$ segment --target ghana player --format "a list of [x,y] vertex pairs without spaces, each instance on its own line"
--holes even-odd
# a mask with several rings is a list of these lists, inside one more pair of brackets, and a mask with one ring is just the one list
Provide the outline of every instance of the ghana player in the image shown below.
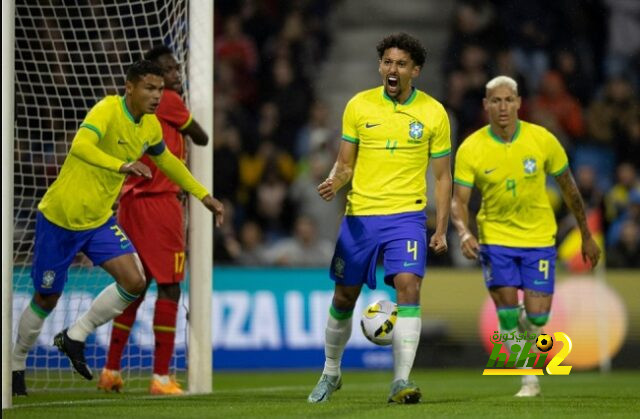
[[[67,355],[76,371],[86,379],[91,380],[93,375],[85,360],[84,350],[86,338],[98,327],[116,317],[146,289],[146,281],[142,266],[134,246],[114,218],[112,208],[126,176],[139,176],[150,179],[153,172],[139,159],[146,153],[165,174],[182,188],[197,197],[215,216],[216,226],[222,223],[224,210],[222,204],[210,195],[206,188],[195,179],[181,161],[168,150],[164,141],[160,123],[154,114],[160,102],[164,86],[163,69],[148,61],[138,61],[127,70],[125,96],[107,96],[96,104],[88,113],[77,132],[66,159],[56,180],[48,189],[38,207],[34,248],[34,260],[31,274],[35,290],[32,301],[23,312],[19,321],[17,337],[12,356],[12,373],[13,394],[27,395],[24,377],[27,353],[36,341],[45,319],[55,307],[66,283],[67,271],[77,252],[82,251],[95,265],[99,265],[115,279],[115,283],[108,286],[94,299],[88,311],[80,316],[75,323],[55,336],[54,345]],[[138,223],[152,223],[158,220],[142,219]]]
[[[170,362],[173,354],[180,287],[179,283],[184,279],[185,253],[185,243],[183,221],[183,207],[179,198],[180,188],[158,169],[147,155],[140,160],[151,169],[152,178],[131,177],[127,179],[122,190],[118,208],[118,221],[136,248],[142,263],[148,287],[154,279],[157,283],[158,293],[154,311],[153,328],[155,343],[153,373],[149,388],[150,394],[163,395],[175,395],[184,393],[180,385],[169,373]],[[208,143],[208,136],[192,116],[181,97],[182,83],[179,66],[171,49],[164,45],[158,45],[146,53],[144,58],[158,65],[164,72],[164,91],[155,113],[161,123],[163,138],[168,149],[183,162],[186,158],[184,132],[195,144],[203,146]],[[114,319],[106,366],[101,373],[98,384],[99,389],[118,392],[125,386],[120,371],[121,357],[136,318],[137,311],[144,298],[144,293],[125,309],[123,313]],[[137,220],[155,220],[155,222],[141,223]]]
[[[567,155],[556,137],[544,128],[518,119],[518,113],[521,103],[515,80],[505,76],[498,76],[487,83],[483,106],[488,115],[489,125],[476,131],[464,140],[456,154],[454,196],[452,202],[452,220],[460,237],[462,252],[469,259],[480,259],[487,288],[495,304],[502,332],[510,334],[517,331],[538,333],[548,321],[554,289],[556,251],[555,247],[556,223],[546,192],[546,176],[553,176],[561,188],[564,200],[576,219],[581,233],[583,258],[595,266],[600,256],[600,249],[592,237],[587,225],[583,203],[568,165]],[[468,226],[468,203],[474,186],[478,188],[482,196],[482,206],[477,216],[478,238],[473,235]],[[522,386],[516,397],[532,397],[541,394],[537,376],[522,376]],[[519,307],[517,289],[524,289],[524,307]],[[515,342],[507,342],[508,348]]]
[[385,273],[383,282],[395,288],[398,311],[393,337],[394,376],[387,401],[399,403],[418,403],[421,397],[420,388],[409,379],[420,337],[421,325],[420,289],[426,262],[426,170],[430,161],[435,175],[436,229],[428,244],[436,254],[447,251],[446,235],[452,188],[450,165],[450,129],[447,115],[442,105],[430,96],[412,86],[425,61],[426,52],[418,40],[404,33],[389,35],[377,45],[382,86],[357,93],[347,104],[344,112],[342,139],[337,160],[327,179],[317,187],[322,199],[332,200],[339,189],[351,182],[345,216],[342,222],[330,270],[335,286],[325,333],[325,366],[319,381],[308,397],[310,403],[325,402],[342,384],[340,365],[345,346],[351,334],[353,310],[364,283],[371,289],[376,288],[376,263],[379,255],[383,256]]

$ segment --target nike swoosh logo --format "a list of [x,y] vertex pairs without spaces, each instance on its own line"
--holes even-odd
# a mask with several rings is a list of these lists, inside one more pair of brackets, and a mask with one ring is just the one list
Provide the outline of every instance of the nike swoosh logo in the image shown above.
[[547,281],[534,280],[534,284],[537,285],[545,285],[549,282]]
[[410,263],[405,261],[403,264],[403,267],[409,267],[413,266],[418,265],[418,262],[414,262]]
[[128,243],[124,243],[120,245],[121,249],[125,249],[129,247],[130,247],[131,243],[132,242],[126,242]]
[[371,128],[381,125],[381,123],[372,124],[368,123],[366,123],[365,126],[367,128]]
[[490,169],[484,170],[485,175],[486,174],[489,174],[498,169],[496,168],[492,168],[494,169]]

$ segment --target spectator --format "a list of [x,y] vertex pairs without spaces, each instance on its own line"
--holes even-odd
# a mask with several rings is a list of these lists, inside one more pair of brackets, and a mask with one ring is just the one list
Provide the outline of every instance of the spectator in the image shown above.
[[319,196],[316,189],[319,184],[323,182],[330,171],[332,163],[335,159],[335,154],[321,151],[315,151],[309,158],[309,170],[299,176],[292,185],[290,191],[290,196],[292,201],[296,208],[298,214],[304,214],[310,218],[315,226],[321,226],[318,233],[319,238],[333,242],[335,240],[345,206],[344,199],[336,199],[326,202]]
[[[606,83],[603,97],[591,103],[587,112],[587,121],[590,139],[600,144],[615,147],[617,142],[621,139],[630,136],[628,130],[632,122],[637,119],[640,114],[640,105],[631,85],[626,79],[620,78],[613,78]],[[618,150],[623,153],[625,150]]]
[[628,163],[623,163],[617,167],[617,183],[610,189],[605,198],[606,210],[606,218],[608,222],[611,222],[619,217],[625,211],[629,204],[629,194],[635,190],[640,192],[640,179],[638,179],[636,170],[632,164]]
[[262,230],[259,224],[253,220],[249,220],[243,224],[240,230],[240,246],[239,251],[235,256],[235,262],[243,266],[259,266],[267,264],[266,255],[266,248],[264,243]]
[[620,240],[622,233],[623,226],[627,221],[631,221],[637,224],[640,224],[640,190],[633,190],[629,195],[629,203],[624,213],[623,213],[611,224],[607,233],[606,241],[608,245],[616,243]]
[[640,268],[640,225],[636,222],[632,220],[626,220],[621,226],[620,237],[609,249],[607,256],[608,265],[611,267],[622,268]]
[[331,260],[333,252],[333,245],[330,241],[318,238],[316,227],[313,222],[309,217],[303,215],[298,217],[295,222],[294,237],[284,239],[275,243],[272,247],[267,250],[267,260],[272,264],[280,266],[325,266],[329,264]]
[[542,79],[539,94],[533,98],[531,106],[535,111],[547,113],[555,119],[555,125],[562,129],[564,133],[574,140],[580,137],[584,134],[584,125],[581,106],[578,101],[567,92],[564,82],[560,74],[555,71],[548,71]]
[[310,153],[320,149],[330,149],[333,153],[337,154],[336,144],[340,144],[335,139],[339,138],[339,131],[332,127],[329,122],[329,109],[326,103],[317,99],[311,106],[308,121],[298,132],[295,149],[295,158],[298,160],[305,159]]

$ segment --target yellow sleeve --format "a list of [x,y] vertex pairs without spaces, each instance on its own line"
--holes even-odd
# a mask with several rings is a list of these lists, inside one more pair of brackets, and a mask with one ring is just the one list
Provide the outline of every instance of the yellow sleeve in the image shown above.
[[454,174],[454,183],[473,188],[475,179],[475,171],[472,165],[472,160],[468,145],[465,147],[464,141],[463,143],[459,148],[456,154]]
[[91,129],[85,129],[82,125],[76,134],[69,152],[70,154],[87,163],[92,165],[116,172],[119,172],[119,170],[125,162],[117,158],[106,153],[96,146],[100,139],[97,133]]
[[148,154],[161,171],[175,183],[183,189],[196,197],[197,199],[202,200],[209,192],[206,187],[197,181],[183,163],[177,158],[166,148],[160,154],[156,155]]
[[448,116],[443,107],[440,107],[440,120],[434,131],[434,135],[431,139],[430,148],[430,157],[435,158],[442,157],[451,154],[450,126]]
[[554,176],[558,176],[564,172],[568,167],[568,158],[564,149],[555,136],[545,129],[545,134],[547,134],[547,145],[548,155],[544,165],[545,172]]
[[347,104],[344,111],[343,116],[343,122],[342,139],[355,144],[359,143],[358,133],[357,128],[357,117],[355,109],[354,99],[351,99]]
[[83,129],[87,129],[94,132],[98,136],[98,140],[102,140],[109,124],[113,108],[112,103],[113,103],[110,97],[106,97],[98,102],[90,109],[80,126],[79,131]]

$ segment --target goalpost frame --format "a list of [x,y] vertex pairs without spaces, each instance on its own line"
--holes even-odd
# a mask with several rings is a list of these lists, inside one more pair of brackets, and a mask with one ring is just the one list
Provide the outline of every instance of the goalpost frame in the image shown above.
[[2,1],[2,163],[2,410],[12,407],[11,361],[12,335],[13,241],[13,229],[14,141],[14,24],[14,17],[15,9],[13,0]]
[[[188,389],[190,394],[206,394],[212,392],[212,324],[211,315],[213,272],[213,215],[196,199],[190,196],[189,211],[189,315],[188,320],[189,328],[187,365],[188,371]],[[189,61],[188,65],[190,110],[210,138],[208,145],[190,156],[191,171],[209,190],[213,191],[213,58],[214,51],[213,30],[214,15],[213,0],[189,0]]]

